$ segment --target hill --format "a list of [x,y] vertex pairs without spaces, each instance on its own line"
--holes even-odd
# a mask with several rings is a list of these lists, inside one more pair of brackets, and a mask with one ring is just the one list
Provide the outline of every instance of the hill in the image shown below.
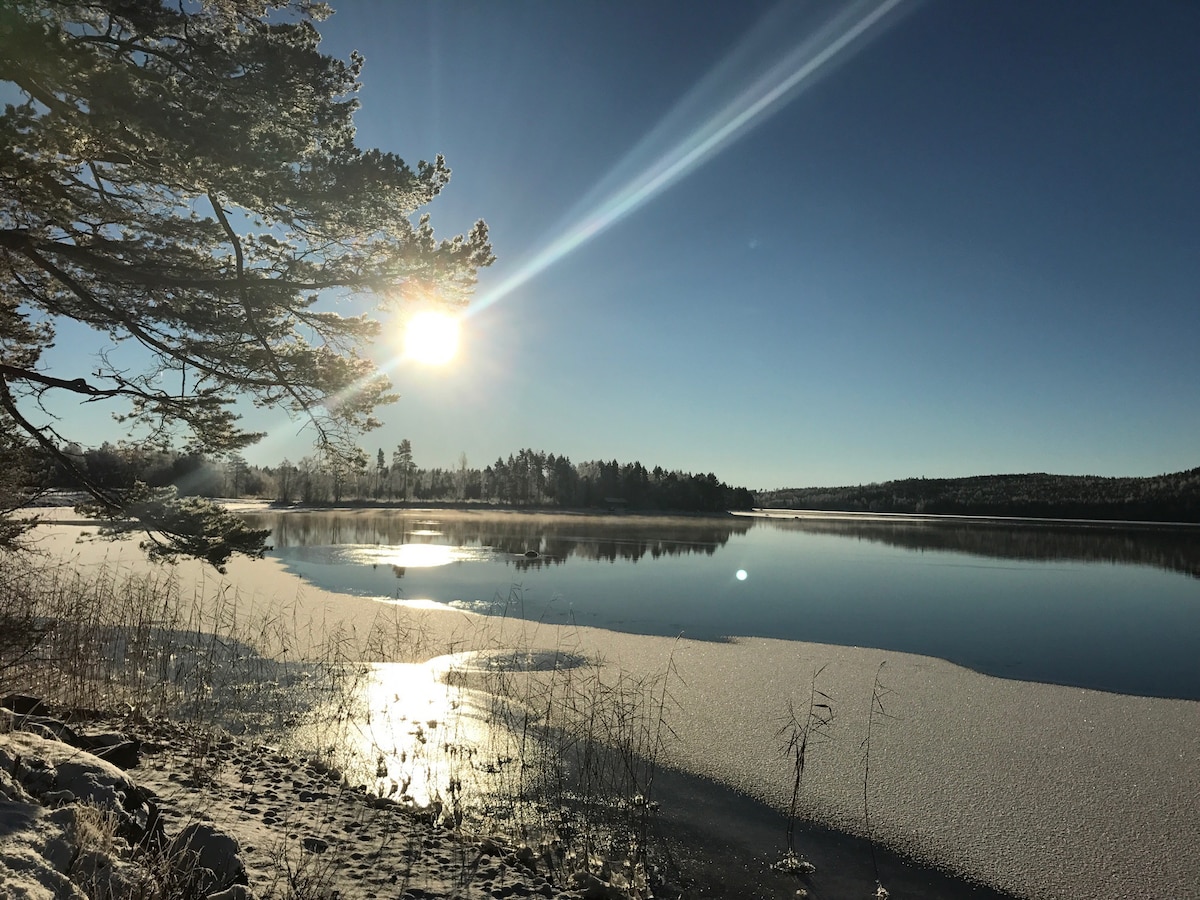
[[781,489],[757,494],[758,505],[767,508],[786,508],[862,512],[1179,522],[1200,523],[1200,467],[1187,471],[1150,477],[1112,477],[1051,475],[1045,473],[979,476],[947,479],[914,478],[855,486]]

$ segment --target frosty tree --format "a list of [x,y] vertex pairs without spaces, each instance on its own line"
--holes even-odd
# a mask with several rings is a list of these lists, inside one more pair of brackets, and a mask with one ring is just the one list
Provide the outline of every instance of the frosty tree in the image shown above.
[[[299,0],[217,0],[166,4],[155,0],[5,0],[0,9],[0,96],[13,98],[0,115],[0,424],[5,432],[0,451],[9,461],[66,466],[93,497],[92,512],[115,521],[134,521],[151,535],[148,547],[155,556],[196,555],[221,566],[233,552],[261,553],[264,537],[212,505],[142,488],[118,492],[91,483],[64,449],[71,440],[69,417],[54,419],[41,405],[52,395],[113,404],[130,429],[152,440],[181,440],[212,454],[237,451],[261,437],[231,409],[239,396],[307,420],[323,452],[348,453],[356,434],[377,424],[373,410],[393,399],[387,379],[361,353],[380,328],[375,318],[331,312],[330,298],[359,295],[385,307],[417,294],[453,306],[466,303],[478,269],[493,261],[486,225],[478,221],[469,234],[438,241],[423,210],[446,184],[450,173],[441,157],[411,167],[392,153],[358,147],[353,124],[362,58],[341,60],[320,53],[317,25],[329,12],[323,5]],[[40,359],[65,319],[85,324],[99,334],[98,345],[135,346],[144,365],[134,369],[81,353],[76,371],[49,371]]]

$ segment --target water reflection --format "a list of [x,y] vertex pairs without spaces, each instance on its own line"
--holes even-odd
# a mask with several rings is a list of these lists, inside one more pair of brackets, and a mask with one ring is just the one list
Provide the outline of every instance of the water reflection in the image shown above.
[[525,676],[542,676],[563,691],[573,671],[593,664],[584,656],[567,651],[499,648],[446,654],[423,663],[382,662],[342,668],[325,681],[325,700],[316,704],[287,738],[296,746],[321,749],[349,783],[363,786],[374,796],[424,810],[459,825],[464,814],[495,814],[495,804],[515,804],[524,796],[531,769],[542,765],[544,772],[558,767],[554,757],[544,755],[541,741],[534,741],[530,728],[538,720],[532,700],[544,696]]
[[1050,523],[1029,522],[1018,525],[984,521],[967,523],[943,519],[884,519],[804,517],[783,519],[774,516],[758,521],[773,529],[836,536],[884,544],[911,550],[969,554],[980,557],[1047,562],[1073,561],[1148,566],[1200,578],[1200,529],[1186,525],[1174,526]]
[[361,784],[378,796],[424,808],[449,808],[467,786],[475,791],[472,762],[494,744],[497,723],[489,721],[487,700],[479,694],[456,686],[450,674],[459,660],[455,654],[420,663],[373,663],[340,684],[335,698],[319,706],[295,735],[300,745],[324,747],[350,783]]
[[1193,636],[1200,628],[1200,529],[1134,528],[841,517],[688,519],[466,513],[340,512],[274,514],[254,523],[275,529],[273,554],[291,571],[328,590],[414,605],[432,603],[480,613],[564,625],[710,640],[742,636],[872,647],[939,657],[989,674],[1152,696],[1200,698],[1200,669],[1195,665]]
[[[570,558],[614,562],[692,554],[712,555],[734,536],[746,534],[754,525],[754,520],[742,518],[666,518],[630,516],[612,517],[556,515],[452,514],[434,520],[428,511],[415,514],[405,511],[346,510],[248,514],[246,518],[254,527],[272,529],[271,542],[276,549],[317,546],[406,547],[415,560],[423,553],[437,554],[443,551],[422,551],[417,548],[436,546],[453,547],[462,555],[471,550],[491,552],[518,571],[561,565]],[[411,562],[399,558],[388,562],[401,568],[445,563]],[[463,555],[445,562],[470,558]]]
[[398,570],[397,577],[402,577],[403,571],[409,568],[430,568],[448,565],[452,563],[487,559],[491,555],[468,548],[427,543],[408,543],[395,546],[356,547],[342,552],[343,560],[348,563],[360,563],[374,566],[388,565]]
[[1002,522],[841,516],[693,518],[621,517],[477,513],[431,518],[431,512],[344,510],[247,514],[251,526],[271,529],[274,548],[329,547],[328,561],[391,565],[402,578],[405,570],[472,561],[499,560],[519,571],[562,565],[570,558],[614,562],[693,554],[711,555],[756,527],[843,537],[921,551],[937,551],[1025,561],[1074,561],[1149,566],[1200,578],[1200,529],[1188,526],[1097,523],[1023,522],[1019,526]]

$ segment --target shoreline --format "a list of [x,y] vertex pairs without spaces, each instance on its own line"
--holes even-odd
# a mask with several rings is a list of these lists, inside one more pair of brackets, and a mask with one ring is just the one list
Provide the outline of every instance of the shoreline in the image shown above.
[[[590,517],[625,519],[728,519],[732,517],[873,522],[955,523],[987,525],[1026,525],[1036,527],[1077,527],[1085,529],[1154,530],[1165,529],[1200,530],[1200,522],[1141,519],[1123,519],[924,513],[773,507],[708,511],[606,508],[493,505],[479,501],[359,501],[319,504],[251,498],[206,498],[230,511],[254,513],[325,512],[385,512],[418,513],[426,510],[440,514],[455,513],[485,513],[489,515],[508,515],[573,518]],[[23,511],[41,516],[42,522],[77,525],[100,524],[100,520],[88,519],[74,515],[74,502],[86,496],[65,493],[55,498],[63,502],[26,507]]]
[[986,525],[1024,525],[1038,527],[1078,527],[1083,529],[1156,530],[1163,529],[1200,530],[1200,523],[1148,520],[1037,517],[1019,516],[996,516],[891,512],[873,512],[779,508],[767,507],[744,511],[730,511],[730,515],[757,518],[790,520],[797,519],[873,522],[954,523]]
[[[444,643],[463,645],[484,628],[498,645],[583,648],[624,671],[653,674],[670,658],[680,673],[678,741],[669,747],[662,764],[707,778],[776,809],[786,808],[787,762],[779,757],[776,732],[788,700],[806,694],[814,669],[824,666],[822,688],[837,698],[840,733],[835,743],[815,750],[805,782],[804,815],[850,834],[863,833],[861,743],[875,670],[882,660],[891,706],[871,752],[871,809],[874,837],[925,863],[1027,898],[1200,897],[1200,851],[1188,837],[1200,832],[1200,702],[1160,700],[991,678],[930,657],[769,639],[738,639],[725,644],[708,644],[526,622],[487,623],[460,611],[408,611]],[[389,607],[374,600],[319,591],[270,561],[235,560],[226,583],[238,587],[247,608],[278,609],[282,604],[323,623],[367,621]],[[77,528],[45,525],[41,533],[69,556]],[[145,565],[130,542],[109,561],[138,571]],[[90,543],[76,550],[94,561],[122,545]],[[178,575],[212,583],[216,577],[181,562]]]

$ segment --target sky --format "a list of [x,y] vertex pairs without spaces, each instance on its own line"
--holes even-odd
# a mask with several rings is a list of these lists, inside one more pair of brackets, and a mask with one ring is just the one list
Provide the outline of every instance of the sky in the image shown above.
[[[376,348],[402,395],[361,443],[371,455],[409,438],[419,466],[485,465],[522,447],[699,472],[756,489],[1012,472],[1149,476],[1200,466],[1200,5],[1187,0],[790,2],[491,2],[334,0],[335,16],[320,26],[325,53],[365,55],[358,140],[414,161],[443,153],[453,171],[451,183],[427,210],[440,236],[450,237],[481,217],[490,225],[497,262],[482,273],[456,361],[435,369],[396,359],[397,340]],[[311,453],[311,439],[294,422],[250,421],[270,434],[245,456],[262,465]]]

